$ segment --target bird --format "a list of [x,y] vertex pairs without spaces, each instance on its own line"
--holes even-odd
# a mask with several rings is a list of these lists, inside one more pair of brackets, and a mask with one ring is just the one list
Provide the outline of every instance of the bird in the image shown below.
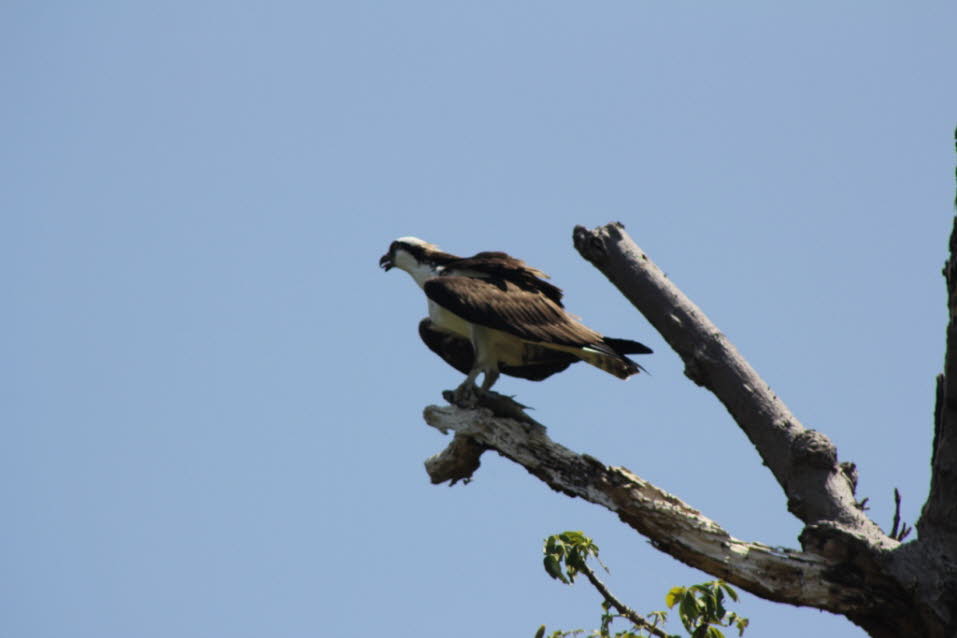
[[[407,235],[393,241],[378,263],[386,271],[397,268],[408,273],[427,296],[429,316],[419,322],[419,336],[434,353],[467,376],[455,393],[489,392],[501,373],[538,382],[582,360],[623,380],[644,369],[625,355],[632,354],[651,354],[652,350],[639,342],[603,336],[566,311],[562,302],[563,291],[546,280],[549,275],[503,252],[492,251],[480,252],[470,257],[460,257],[443,251],[437,245]],[[482,386],[475,384],[479,375],[483,375]]]

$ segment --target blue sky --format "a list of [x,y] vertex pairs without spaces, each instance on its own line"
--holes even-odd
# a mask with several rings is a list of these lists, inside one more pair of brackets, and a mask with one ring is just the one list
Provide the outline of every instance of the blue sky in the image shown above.
[[[431,487],[421,463],[448,441],[421,422],[421,409],[462,378],[424,348],[415,331],[426,305],[408,276],[378,270],[377,260],[396,236],[419,235],[457,254],[504,249],[547,271],[566,292],[567,306],[602,333],[644,341],[657,351],[641,361],[653,374],[623,382],[581,365],[540,384],[505,377],[497,388],[532,406],[555,440],[649,479],[697,507],[741,538],[795,548],[800,525],[750,445],[714,398],[685,379],[678,359],[624,299],[571,248],[572,227],[621,220],[636,241],[723,330],[806,425],[826,432],[858,467],[874,520],[889,527],[894,486],[904,493],[904,518],[913,523],[927,492],[934,376],[941,367],[946,313],[942,267],[953,212],[954,3],[842,3],[482,2],[197,2],[5,3],[0,10],[0,147],[3,281],[0,478],[0,635],[5,638],[392,635],[530,636],[537,627],[594,627],[598,596],[581,584],[568,588],[550,580],[540,566],[541,539],[564,529],[583,529],[600,543],[611,588],[640,611],[661,608],[667,587],[708,579],[658,553],[604,510],[553,493],[521,469],[487,454],[473,484]],[[752,618],[751,636],[863,635],[842,617],[745,598],[738,611]]]

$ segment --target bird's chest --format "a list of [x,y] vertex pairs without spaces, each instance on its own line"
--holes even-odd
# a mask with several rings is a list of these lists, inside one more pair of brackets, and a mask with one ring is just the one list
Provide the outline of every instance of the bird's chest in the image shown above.
[[445,330],[467,338],[471,338],[471,324],[459,316],[438,305],[433,300],[428,300],[429,317],[435,325]]

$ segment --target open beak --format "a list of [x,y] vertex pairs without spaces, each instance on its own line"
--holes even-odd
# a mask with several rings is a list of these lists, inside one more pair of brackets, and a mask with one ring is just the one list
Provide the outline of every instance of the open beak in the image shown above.
[[385,254],[380,258],[379,265],[382,268],[387,272],[393,267],[392,259],[390,254]]

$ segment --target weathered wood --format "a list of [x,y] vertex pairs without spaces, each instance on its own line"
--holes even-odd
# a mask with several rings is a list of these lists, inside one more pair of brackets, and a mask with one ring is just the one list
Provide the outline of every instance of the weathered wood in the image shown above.
[[652,540],[655,547],[686,563],[768,599],[798,605],[807,605],[842,613],[861,609],[871,592],[828,581],[827,573],[837,568],[838,563],[812,553],[776,548],[735,538],[715,522],[677,497],[642,479],[625,468],[608,466],[590,456],[578,454],[553,441],[540,429],[506,418],[497,417],[485,408],[465,409],[455,406],[428,406],[424,414],[426,423],[444,432],[452,430],[457,434],[446,452],[452,454],[458,438],[470,438],[481,448],[494,450],[525,468],[555,490],[603,506],[618,515],[621,520]]
[[659,332],[685,363],[685,374],[693,381],[714,393],[751,441],[787,495],[789,511],[809,525],[819,521],[836,522],[856,534],[869,534],[875,543],[890,547],[896,545],[857,506],[852,486],[838,461],[836,448],[824,434],[806,429],[709,318],[644,254],[619,224],[614,223],[591,230],[576,226],[573,237],[576,248],[617,287]]

